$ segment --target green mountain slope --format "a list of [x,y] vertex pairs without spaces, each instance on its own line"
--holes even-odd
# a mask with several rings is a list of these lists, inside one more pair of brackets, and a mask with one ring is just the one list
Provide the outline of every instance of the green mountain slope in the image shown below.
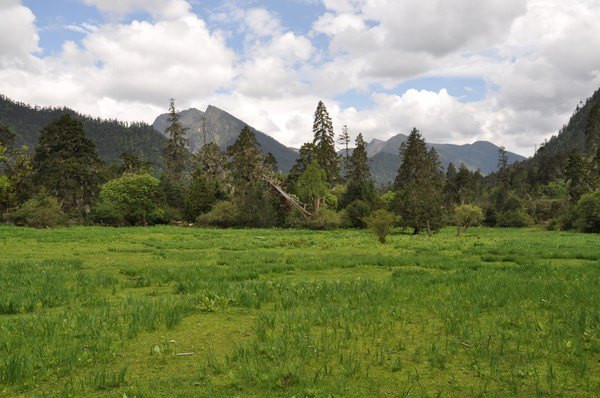
[[37,146],[40,130],[53,120],[66,113],[72,115],[82,122],[86,136],[95,144],[100,158],[107,163],[117,162],[121,153],[129,151],[134,153],[144,160],[151,161],[157,168],[161,168],[163,164],[162,149],[166,139],[151,126],[143,123],[126,124],[115,120],[104,120],[83,115],[67,108],[48,108],[32,107],[26,104],[15,102],[3,96],[0,96],[0,124],[7,126],[15,135],[15,145],[26,145],[32,148]]

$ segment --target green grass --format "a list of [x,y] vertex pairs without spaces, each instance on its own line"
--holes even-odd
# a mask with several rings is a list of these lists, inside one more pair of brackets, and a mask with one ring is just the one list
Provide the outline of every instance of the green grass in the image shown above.
[[458,239],[450,228],[433,237],[404,235],[396,231],[383,246],[367,231],[204,230],[167,227],[114,229],[83,227],[53,230],[0,227],[0,396],[173,397],[340,397],[502,397],[506,396],[573,397],[597,397],[600,390],[600,236],[526,229],[474,229]]

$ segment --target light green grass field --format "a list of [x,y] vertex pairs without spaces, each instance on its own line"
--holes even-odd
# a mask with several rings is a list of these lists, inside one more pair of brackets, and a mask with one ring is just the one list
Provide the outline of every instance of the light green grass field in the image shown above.
[[40,230],[0,227],[0,396],[169,397],[379,397],[472,397],[537,396],[600,397],[600,236],[535,230],[475,229],[458,239],[450,228],[433,237],[393,234],[383,246],[367,231],[208,230],[167,227],[114,229],[83,227],[54,230]]

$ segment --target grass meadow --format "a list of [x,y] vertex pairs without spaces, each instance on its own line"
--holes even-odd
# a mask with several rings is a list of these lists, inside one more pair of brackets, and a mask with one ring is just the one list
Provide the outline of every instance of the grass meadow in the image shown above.
[[189,229],[163,226],[150,228],[111,228],[81,227],[51,230],[0,227],[0,396],[81,397],[588,397],[600,396],[600,235],[521,229],[473,229],[459,238],[451,228],[432,237],[406,235],[396,230],[382,246],[369,231],[235,230]]

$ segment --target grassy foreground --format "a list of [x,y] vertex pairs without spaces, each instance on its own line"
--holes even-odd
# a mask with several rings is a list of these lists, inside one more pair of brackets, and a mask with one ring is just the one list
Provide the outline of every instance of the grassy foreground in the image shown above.
[[54,230],[35,230],[0,226],[0,396],[215,397],[329,397],[391,397],[540,396],[597,397],[600,390],[600,236],[535,230],[475,229],[458,239],[450,228],[433,237],[393,234],[382,247],[368,231],[207,230],[166,227],[117,229],[84,227]]

